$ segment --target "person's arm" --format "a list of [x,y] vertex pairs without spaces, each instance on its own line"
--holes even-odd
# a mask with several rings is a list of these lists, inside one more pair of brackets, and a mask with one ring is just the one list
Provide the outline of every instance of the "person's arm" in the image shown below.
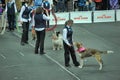
[[70,46],[71,46],[71,45],[67,39],[67,29],[63,29],[63,39],[66,44]]
[[20,22],[24,21],[22,20],[22,18],[23,20],[22,15],[25,9],[25,6],[22,6],[19,16],[20,16]]
[[6,13],[7,11],[7,4],[6,2],[5,11]]
[[34,14],[32,18],[32,24],[34,28],[35,25]]
[[17,10],[16,3],[14,3],[15,13],[17,13]]
[[45,15],[44,13],[43,15],[43,19],[48,21],[49,19],[50,21],[50,17]]

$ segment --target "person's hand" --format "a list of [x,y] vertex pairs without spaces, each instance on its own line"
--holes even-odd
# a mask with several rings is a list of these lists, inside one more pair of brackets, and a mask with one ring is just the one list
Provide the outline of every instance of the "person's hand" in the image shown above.
[[70,44],[67,46],[71,47],[74,46]]
[[45,9],[45,12],[47,16],[49,16],[48,12],[49,11]]
[[20,21],[20,24],[23,24],[23,21]]

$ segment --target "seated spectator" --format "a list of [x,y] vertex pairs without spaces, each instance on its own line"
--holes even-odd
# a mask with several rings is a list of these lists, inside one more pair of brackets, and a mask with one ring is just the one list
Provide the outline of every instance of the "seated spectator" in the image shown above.
[[56,12],[57,0],[53,0],[53,3],[55,12]]
[[78,0],[74,0],[74,12],[77,8],[78,10]]
[[55,11],[60,12],[64,12],[65,10],[65,0],[57,0],[57,10]]
[[102,0],[94,0],[96,4],[96,10],[101,10],[102,8]]
[[89,0],[89,10],[91,11],[95,11],[96,5],[94,1],[93,0]]
[[85,6],[86,4],[86,0],[78,0],[78,10],[80,11],[84,11]]
[[119,5],[118,0],[110,0],[110,9],[118,9],[119,7]]
[[84,8],[84,11],[89,11],[89,0],[86,0]]

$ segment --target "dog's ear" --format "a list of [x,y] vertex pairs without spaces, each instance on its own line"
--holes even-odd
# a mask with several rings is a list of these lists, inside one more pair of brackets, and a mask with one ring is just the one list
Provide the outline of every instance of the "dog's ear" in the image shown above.
[[60,34],[60,31],[57,32]]

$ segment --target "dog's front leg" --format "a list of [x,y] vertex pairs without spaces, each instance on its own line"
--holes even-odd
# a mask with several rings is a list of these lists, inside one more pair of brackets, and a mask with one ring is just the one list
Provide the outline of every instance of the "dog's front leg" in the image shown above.
[[57,50],[60,50],[60,47],[58,45]]
[[80,61],[80,68],[83,68],[83,58],[81,58]]
[[55,45],[53,45],[53,50],[56,50]]

